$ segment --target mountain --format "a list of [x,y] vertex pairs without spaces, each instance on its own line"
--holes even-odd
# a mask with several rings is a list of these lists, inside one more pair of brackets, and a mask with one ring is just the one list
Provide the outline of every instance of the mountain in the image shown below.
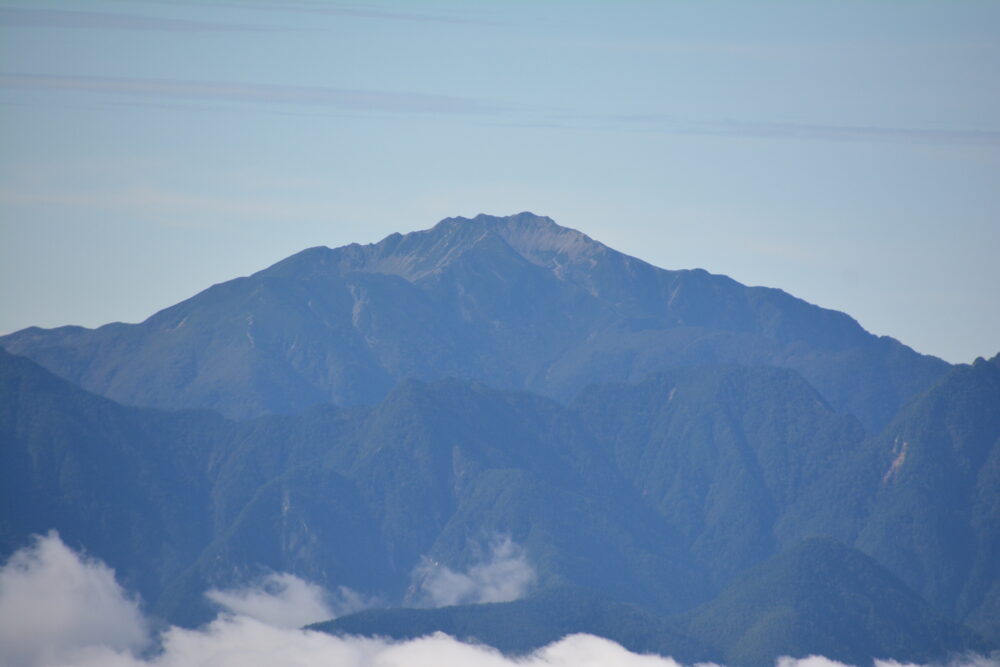
[[541,586],[593,582],[605,595],[667,611],[678,611],[706,597],[701,568],[680,548],[669,526],[658,522],[587,434],[566,418],[560,405],[531,394],[511,394],[456,380],[403,383],[376,407],[346,410],[322,406],[295,417],[270,416],[236,424],[206,412],[170,412],[122,406],[75,388],[25,358],[2,353],[0,357],[0,453],[5,511],[0,519],[0,543],[6,556],[35,533],[57,528],[70,545],[83,548],[112,565],[156,610],[174,622],[195,623],[212,615],[201,594],[208,588],[241,584],[267,571],[289,571],[332,588],[342,586],[391,599],[403,599],[424,556],[461,570],[480,559],[479,544],[500,534],[525,547]]
[[973,632],[943,616],[872,559],[831,539],[815,538],[803,541],[745,572],[713,600],[688,613],[667,619],[628,604],[618,603],[582,589],[565,587],[545,590],[520,601],[426,609],[403,608],[366,610],[310,627],[328,633],[408,639],[440,632],[483,643],[512,655],[525,654],[569,634],[584,632],[608,637],[636,653],[657,653],[688,663],[710,660],[743,667],[767,667],[784,655],[799,657],[821,655],[850,664],[865,664],[875,657],[892,657],[898,660],[925,662],[960,651],[984,651],[988,644]]
[[150,409],[128,408],[80,389],[38,367],[33,361],[0,351],[0,547],[4,557],[23,545],[31,534],[57,529],[68,545],[86,549],[114,565],[127,585],[148,595],[159,590],[195,558],[213,530],[203,511],[209,503],[209,482],[206,472],[213,442],[229,430],[224,419],[208,411],[173,414]]
[[943,616],[871,558],[829,539],[813,538],[775,556],[742,574],[716,599],[679,619],[680,626],[693,636],[722,647],[725,664],[767,667],[779,656],[803,657],[820,655],[849,664],[865,664],[878,657],[921,664],[961,650],[983,651],[987,644],[976,634]]
[[[688,367],[650,376],[634,385],[596,385],[582,392],[570,409],[615,459],[617,465],[647,503],[679,533],[688,549],[705,565],[718,587],[744,569],[797,541],[818,533],[850,541],[864,509],[851,501],[866,490],[857,488],[855,460],[865,449],[865,430],[854,416],[836,413],[799,374],[782,368],[714,367]],[[831,496],[839,496],[839,503],[830,503]]]
[[[990,630],[997,622],[991,552],[977,553],[962,591],[979,592],[965,607],[939,606],[940,614],[905,584],[933,593],[939,580],[964,565],[966,556],[948,550],[915,577],[904,567],[907,555],[928,553],[951,536],[949,526],[930,521],[920,541],[876,543],[868,547],[892,573],[855,550],[809,536],[828,535],[844,540],[876,533],[886,513],[898,521],[899,506],[870,489],[879,438],[865,438],[856,418],[835,413],[793,370],[728,366],[690,367],[652,376],[639,383],[594,386],[568,407],[532,393],[499,391],[469,380],[404,381],[375,407],[318,406],[296,416],[270,416],[235,422],[206,411],[171,412],[124,406],[75,387],[29,360],[0,351],[0,556],[5,557],[35,534],[55,527],[68,543],[108,562],[154,611],[172,622],[193,626],[214,614],[202,592],[246,584],[271,571],[291,572],[333,590],[344,586],[395,605],[420,603],[418,572],[429,563],[460,573],[483,563],[483,545],[500,535],[520,546],[538,592],[522,601],[431,610],[372,611],[334,623],[325,629],[402,636],[432,628],[473,636],[511,652],[525,652],[563,632],[594,632],[634,648],[752,665],[783,652],[820,650],[849,636],[840,656],[943,657],[949,651],[998,646],[978,639],[960,620]],[[984,479],[973,506],[946,487],[934,499],[989,546],[997,523],[983,510],[996,506],[998,486]],[[910,408],[969,381],[991,383],[997,364],[958,368]],[[910,497],[922,498],[924,480],[895,482]],[[988,393],[980,407],[996,406]]]
[[856,543],[938,607],[951,612],[994,640],[1000,640],[1000,472],[1000,354],[990,360],[978,359],[974,364],[958,366],[908,405],[875,441],[861,467],[869,471],[873,509]]
[[[3,338],[0,354],[0,558],[7,558],[35,534],[57,529],[67,544],[107,563],[160,619],[191,627],[214,616],[204,591],[247,586],[274,572],[289,572],[333,591],[345,587],[390,607],[336,620],[326,629],[404,635],[441,628],[522,653],[566,631],[599,633],[640,649],[755,666],[786,653],[820,652],[849,661],[945,659],[950,651],[1000,648],[1000,357],[954,367],[864,331],[846,315],[811,306],[776,289],[752,288],[700,271],[663,271],[529,213],[505,218],[447,219],[429,231],[391,236],[376,245],[309,249],[248,278],[223,282],[136,325],[21,331]],[[438,595],[431,585],[495,567],[517,570],[516,585],[499,597]]]
[[667,271],[615,251],[581,233],[529,213],[506,217],[449,218],[427,231],[391,235],[377,244],[310,248],[253,275],[216,285],[135,325],[115,323],[92,330],[79,327],[22,330],[0,338],[1,345],[94,392],[127,404],[171,409],[208,407],[235,419],[269,413],[293,414],[317,403],[374,404],[404,378],[430,380],[446,376],[477,380],[502,389],[523,389],[565,401],[589,383],[636,380],[651,371],[689,365],[725,363],[778,366],[798,370],[837,410],[853,412],[871,431],[887,423],[906,400],[927,388],[949,368],[944,361],[918,354],[893,339],[869,335],[850,316],[808,304],[777,289],[744,286],[728,278],[698,270]]
[[454,637],[493,646],[506,654],[525,654],[554,642],[570,634],[583,633],[596,634],[612,640],[633,652],[665,655],[687,663],[718,659],[719,653],[710,646],[686,636],[674,623],[638,607],[610,600],[585,589],[563,586],[541,591],[524,599],[510,602],[452,606],[435,609],[400,608],[367,610],[311,626],[312,629],[334,634],[387,637],[402,640],[443,632]]

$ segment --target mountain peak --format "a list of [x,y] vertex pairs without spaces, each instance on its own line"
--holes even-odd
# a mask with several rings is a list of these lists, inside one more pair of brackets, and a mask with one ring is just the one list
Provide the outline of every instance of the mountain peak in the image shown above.
[[594,255],[610,252],[607,247],[577,230],[561,226],[548,217],[525,212],[508,216],[477,215],[473,218],[451,217],[443,219],[432,228],[403,234],[394,233],[376,243],[365,245],[353,244],[336,248],[311,248],[277,264],[266,271],[282,273],[294,266],[293,272],[301,270],[314,271],[317,257],[320,265],[331,267],[343,274],[355,272],[397,275],[413,283],[443,269],[472,248],[483,247],[482,243],[501,241],[517,254],[533,264],[561,272],[566,266],[583,262],[592,266]]
[[530,212],[522,212],[511,216],[499,217],[481,214],[472,219],[459,217],[445,219],[435,227],[461,227],[470,228],[480,233],[493,233],[500,237],[521,256],[538,265],[555,268],[566,263],[590,258],[596,254],[606,252],[607,247],[577,230],[559,225],[549,217],[536,215]]

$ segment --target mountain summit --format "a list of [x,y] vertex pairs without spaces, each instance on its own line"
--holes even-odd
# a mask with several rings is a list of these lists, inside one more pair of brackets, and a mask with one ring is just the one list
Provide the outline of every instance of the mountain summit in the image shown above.
[[505,218],[480,215],[473,219],[447,218],[431,229],[405,234],[394,233],[378,243],[365,245],[353,244],[332,250],[324,247],[308,249],[273,267],[277,268],[287,264],[301,266],[298,258],[308,258],[306,265],[312,265],[315,255],[324,254],[323,266],[336,265],[341,273],[361,272],[397,275],[413,283],[444,270],[467,252],[490,248],[500,241],[525,259],[539,266],[561,273],[569,266],[585,262],[592,266],[596,263],[595,257],[611,250],[576,230],[559,226],[549,218],[525,212]]
[[632,380],[665,368],[713,363],[778,366],[797,370],[837,409],[854,413],[871,430],[886,424],[906,400],[927,387],[949,368],[944,361],[917,353],[891,338],[871,336],[847,315],[808,304],[777,289],[744,286],[727,277],[700,270],[668,271],[618,252],[581,233],[529,212],[506,217],[447,218],[429,230],[391,235],[376,244],[309,248],[253,275],[218,284],[137,324],[111,324],[96,328],[26,329],[0,338],[1,345],[92,391],[128,404],[168,408],[212,408],[232,417],[298,412],[315,403],[377,403],[402,378],[430,379],[446,376],[477,380],[504,389],[526,389],[566,401],[591,383]]

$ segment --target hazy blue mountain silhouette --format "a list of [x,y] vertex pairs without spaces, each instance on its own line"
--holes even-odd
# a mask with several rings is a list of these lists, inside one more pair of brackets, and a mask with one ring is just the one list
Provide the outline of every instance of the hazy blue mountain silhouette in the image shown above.
[[968,650],[986,651],[988,644],[970,630],[946,618],[884,568],[864,554],[827,539],[809,539],[743,573],[713,601],[677,619],[681,628],[694,637],[710,641],[722,648],[725,664],[771,666],[778,655],[801,657],[820,655],[849,664],[868,664],[874,656],[922,664],[942,657],[962,645]]
[[252,276],[219,284],[136,325],[25,330],[3,337],[0,352],[0,558],[6,558],[35,534],[57,528],[68,544],[108,562],[157,615],[190,626],[213,616],[204,590],[244,584],[269,571],[290,572],[332,589],[344,585],[396,607],[421,603],[413,572],[424,561],[461,571],[482,560],[484,545],[501,535],[518,544],[537,575],[529,597],[517,602],[436,610],[371,611],[328,627],[391,628],[401,636],[427,628],[453,629],[517,653],[577,629],[610,636],[637,650],[663,650],[664,642],[736,664],[762,664],[783,652],[820,651],[847,660],[944,658],[949,651],[1000,648],[1000,356],[957,367],[866,332],[849,316],[813,306],[775,289],[753,288],[701,271],[665,271],[612,250],[582,234],[528,213],[504,218],[447,219],[428,231],[391,236],[374,245],[308,249]]
[[[995,509],[1000,486],[990,482],[1000,444],[995,432],[997,360],[959,367],[911,403],[881,436],[866,438],[854,417],[836,413],[794,370],[729,366],[686,367],[630,384],[593,386],[569,407],[531,393],[499,391],[469,380],[404,381],[376,406],[318,406],[296,416],[268,416],[234,423],[205,410],[172,412],[124,406],[81,390],[27,359],[0,351],[0,556],[5,557],[35,534],[55,527],[70,544],[110,563],[127,585],[140,591],[152,609],[174,622],[193,624],[212,616],[203,590],[242,584],[267,571],[289,571],[334,589],[342,584],[397,605],[409,600],[413,569],[424,556],[459,571],[480,560],[483,541],[501,534],[523,546],[542,593],[526,601],[466,610],[375,612],[329,626],[408,633],[432,626],[467,633],[511,651],[526,651],[565,630],[601,633],[638,650],[699,651],[747,665],[787,652],[822,650],[848,636],[837,656],[945,657],[948,651],[996,647]],[[979,481],[973,493],[950,481],[950,469],[964,465],[974,451]],[[893,428],[908,434],[913,454],[900,464],[887,447]],[[942,549],[959,528],[978,548]],[[831,541],[801,541],[822,534],[867,551],[882,564]],[[541,615],[551,620],[522,635],[515,629]],[[567,590],[595,589],[565,609]],[[945,424],[951,439],[942,441],[927,425]],[[990,640],[984,641],[962,624],[966,620]]]
[[399,380],[409,377],[426,380],[447,376],[478,380],[501,389],[524,389],[566,401],[591,382],[632,381],[656,370],[685,365],[725,363],[781,366],[799,371],[836,409],[852,412],[872,431],[887,423],[906,400],[925,389],[949,368],[945,361],[919,354],[891,338],[871,336],[847,315],[808,304],[777,289],[744,286],[726,277],[699,270],[667,271],[615,251],[581,233],[529,213],[506,217],[449,218],[427,231],[392,235],[375,244],[309,248],[253,275],[216,285],[135,325],[115,323],[92,330],[76,327],[26,329],[0,338],[5,349],[26,356],[91,391],[128,404],[165,408],[208,408],[239,418],[269,413],[292,414],[316,403],[369,404],[380,401]]
[[160,612],[176,622],[193,623],[212,614],[201,596],[208,587],[238,584],[265,570],[290,571],[336,589],[339,585],[397,600],[406,595],[412,570],[425,555],[460,569],[482,556],[476,548],[496,535],[507,535],[530,551],[540,585],[593,581],[609,596],[675,612],[708,596],[703,570],[688,556],[668,525],[656,520],[594,441],[551,400],[529,394],[511,394],[456,380],[403,383],[376,407],[345,410],[323,405],[296,417],[272,416],[236,423],[203,411],[168,412],[123,406],[73,387],[27,359],[0,352],[0,438],[0,477],[5,511],[0,522],[0,547],[6,556],[35,533],[57,528],[68,542],[106,560]]

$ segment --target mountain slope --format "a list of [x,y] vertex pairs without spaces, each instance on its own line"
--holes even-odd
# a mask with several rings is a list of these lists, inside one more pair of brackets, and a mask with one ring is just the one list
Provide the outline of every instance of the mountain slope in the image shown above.
[[668,611],[680,611],[706,597],[701,568],[681,549],[669,527],[657,521],[588,435],[564,415],[563,407],[539,396],[507,393],[460,381],[405,382],[375,408],[338,409],[324,405],[295,417],[273,416],[235,423],[206,412],[169,412],[123,406],[80,390],[26,359],[0,352],[0,500],[0,556],[8,555],[35,533],[57,528],[69,543],[107,561],[157,611],[176,623],[198,623],[212,613],[201,597],[206,588],[241,585],[268,571],[288,571],[334,589],[340,585],[388,599],[402,599],[412,583],[411,574],[425,556],[460,571],[479,559],[478,546],[500,534],[524,546],[540,585],[592,581],[607,595]]
[[872,444],[869,455],[860,465],[873,472],[871,484],[875,487],[871,513],[856,543],[938,607],[953,612],[989,637],[1000,640],[1000,443],[1000,354],[989,361],[979,359],[972,365],[957,366],[936,385],[910,403]]
[[948,620],[870,558],[833,540],[810,539],[744,573],[714,600],[679,619],[681,627],[695,637],[722,647],[726,664],[768,666],[783,654],[798,657],[820,655],[850,664],[865,664],[878,657],[920,663],[946,658],[951,653],[965,650],[984,651],[985,643],[970,630]]
[[854,536],[862,507],[853,501],[861,490],[853,488],[858,474],[853,465],[863,448],[864,432],[858,421],[849,415],[838,414],[795,372],[781,369],[726,366],[685,368],[651,376],[635,385],[597,385],[583,392],[570,408],[604,447],[614,454],[616,463],[642,496],[683,537],[685,545],[712,573],[717,586],[782,548],[811,535],[831,535],[848,541]]
[[308,249],[254,275],[214,286],[135,325],[112,324],[93,330],[74,327],[23,330],[0,338],[0,344],[97,393],[131,404],[170,408],[208,407],[232,417],[295,413],[315,403],[376,403],[402,378],[432,379],[448,376],[479,380],[498,388],[527,390],[569,400],[584,384],[637,379],[651,370],[695,364],[728,363],[781,366],[797,370],[836,408],[853,412],[872,430],[886,423],[906,400],[926,388],[948,368],[946,362],[919,354],[891,339],[871,336],[847,315],[813,306],[775,289],[744,286],[728,278],[700,271],[666,271],[615,251],[550,219],[526,213],[508,217],[448,218],[428,231],[392,235],[377,244]]
[[226,434],[229,425],[217,415],[206,412],[173,414],[147,409],[127,408],[82,390],[38,367],[35,362],[0,351],[0,552],[5,556],[25,543],[29,535],[56,528],[68,545],[89,550],[113,565],[129,586],[150,597],[194,558],[208,540],[212,529],[202,510],[208,503],[210,482],[204,471],[215,441]]
[[512,602],[454,606],[435,609],[396,608],[363,611],[310,627],[328,633],[409,639],[440,632],[465,640],[473,640],[496,648],[507,654],[526,654],[576,632],[594,634],[613,640],[633,652],[665,655],[689,663],[718,659],[714,649],[683,634],[675,624],[638,607],[613,601],[583,589],[559,587],[542,591],[527,598]]
[[618,603],[582,589],[564,587],[545,590],[520,601],[426,609],[403,608],[366,610],[311,627],[329,633],[409,639],[438,632],[487,644],[509,654],[524,654],[573,633],[584,632],[608,637],[632,651],[657,653],[690,663],[709,660],[748,667],[773,665],[778,657],[820,655],[860,666],[880,657],[927,662],[966,650],[983,651],[987,644],[973,632],[945,618],[873,560],[832,540],[815,538],[803,542],[744,573],[712,601],[684,615],[666,619],[634,606]]
[[[882,473],[879,439],[864,439],[854,417],[836,414],[795,372],[771,368],[707,367],[678,369],[634,385],[594,386],[569,407],[527,392],[504,392],[468,380],[404,381],[374,407],[318,406],[296,416],[268,416],[235,423],[205,411],[170,412],[123,406],[76,388],[27,359],[0,353],[0,558],[26,543],[30,534],[57,528],[68,543],[108,562],[156,613],[173,622],[192,626],[212,617],[204,590],[246,585],[269,571],[291,572],[333,590],[342,585],[397,605],[420,601],[417,569],[428,561],[461,573],[482,562],[481,546],[500,535],[522,547],[539,589],[586,586],[608,600],[645,609],[623,627],[605,604],[586,606],[594,614],[563,626],[631,641],[677,639],[676,628],[651,635],[646,621],[699,607],[686,631],[713,645],[717,632],[739,632],[719,644],[735,661],[755,661],[776,651],[818,650],[847,636],[851,655],[915,657],[981,645],[932,614],[920,598],[866,556],[824,543],[795,557],[775,554],[808,535],[856,536],[891,571],[932,595],[970,563],[974,565],[952,590],[964,597],[942,610],[982,628],[995,628],[994,513],[999,485],[991,481],[993,454],[977,428],[994,424],[996,361],[959,368],[914,403],[917,416],[926,400],[949,409],[930,413],[930,425],[943,414],[951,441],[907,431],[928,462],[908,458],[885,496],[867,489]],[[973,497],[933,471],[963,470],[974,458],[978,477]],[[937,547],[971,526],[980,547],[967,554]],[[918,533],[874,528],[918,525],[920,514],[942,510],[951,521],[928,520]],[[489,630],[486,624],[462,630],[475,634]],[[903,474],[912,462],[918,475]]]
[[[657,520],[586,433],[566,420],[559,404],[531,394],[511,394],[452,379],[430,383],[404,382],[379,405],[347,413],[327,408],[315,409],[295,418],[271,417],[243,424],[213,474],[213,504],[217,518],[216,537],[194,565],[194,580],[215,583],[259,563],[275,569],[292,571],[332,587],[343,585],[388,599],[403,599],[412,584],[411,573],[424,556],[460,571],[478,562],[480,544],[502,535],[525,547],[540,585],[591,581],[608,596],[674,612],[705,598],[704,573],[679,546],[669,526]],[[182,589],[200,594],[200,587],[185,581]],[[177,598],[172,604],[180,608],[196,600]]]

